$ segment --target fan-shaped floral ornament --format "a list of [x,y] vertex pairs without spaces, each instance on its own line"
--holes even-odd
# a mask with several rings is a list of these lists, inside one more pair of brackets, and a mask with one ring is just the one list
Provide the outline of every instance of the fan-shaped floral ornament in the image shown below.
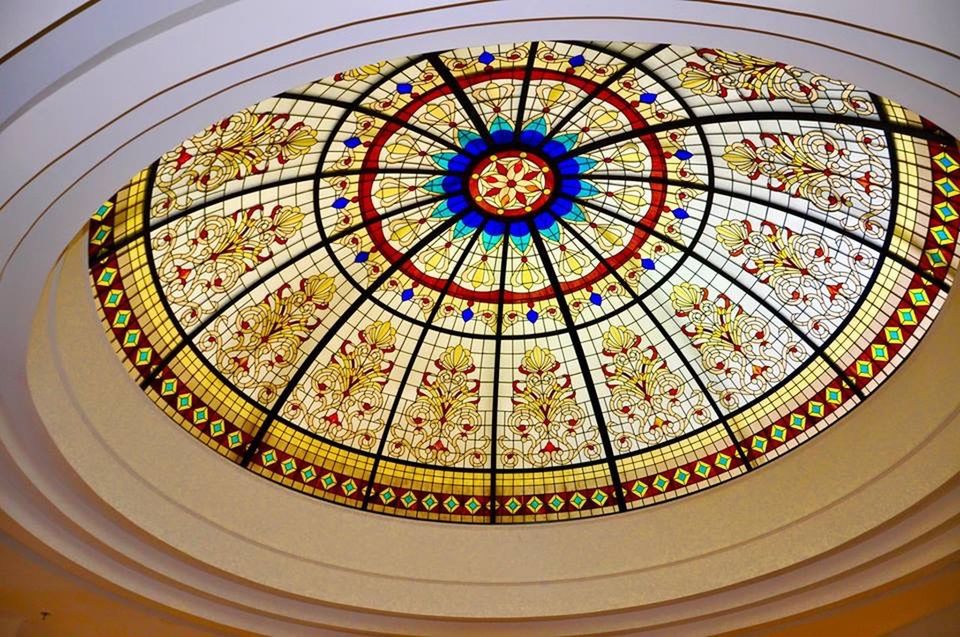
[[277,483],[329,502],[373,512],[447,522],[502,523],[566,520],[626,511],[692,494],[761,466],[828,428],[873,393],[915,346],[943,304],[953,280],[960,219],[960,159],[954,139],[921,116],[845,81],[746,53],[645,44],[524,42],[440,52],[362,65],[298,87],[212,123],[140,172],[96,212],[89,227],[90,273],[104,325],[134,381],[179,425],[224,457]]

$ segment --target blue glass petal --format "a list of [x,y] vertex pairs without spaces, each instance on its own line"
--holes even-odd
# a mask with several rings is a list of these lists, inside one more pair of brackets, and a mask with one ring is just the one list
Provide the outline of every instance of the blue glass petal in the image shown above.
[[647,104],[650,104],[655,102],[657,98],[657,94],[648,92],[645,92],[640,97],[640,101]]
[[558,165],[558,169],[562,175],[575,175],[587,172],[593,168],[599,161],[582,156],[577,156],[561,161]]
[[573,197],[579,195],[581,188],[581,181],[576,179],[563,179],[561,182],[561,192],[565,195]]
[[413,298],[414,294],[412,289],[409,288],[402,291],[401,296],[402,301],[408,301]]
[[572,67],[576,67],[585,64],[585,57],[581,54],[570,58],[569,62]]
[[600,191],[590,182],[586,180],[570,179],[562,179],[561,191],[566,195],[587,198],[600,194]]
[[333,201],[332,207],[336,209],[341,209],[346,207],[350,203],[348,199],[341,197]]
[[355,257],[355,263],[363,263],[367,261],[369,257],[369,253],[364,251],[360,251],[362,252],[357,253]]
[[530,232],[529,226],[525,222],[521,221],[514,221],[509,224],[509,232],[511,236],[529,236]]
[[531,309],[527,312],[526,316],[529,322],[533,323],[537,323],[536,322],[539,317],[538,313],[535,310]]
[[455,157],[448,162],[448,169],[452,171],[464,171],[470,166],[470,159],[465,155],[457,153]]
[[693,153],[685,149],[682,149],[677,151],[674,155],[679,159],[684,161],[688,160],[693,157]]
[[471,210],[470,212],[466,214],[463,220],[465,224],[473,228],[477,228],[482,224],[483,220],[483,216],[475,210]]
[[491,136],[492,140],[497,144],[506,144],[510,143],[513,139],[513,133],[512,129],[500,129],[502,130],[492,131]]
[[685,209],[681,208],[677,208],[672,211],[674,216],[678,219],[685,219],[689,217],[689,213]]
[[534,221],[535,227],[539,230],[543,230],[554,224],[555,222],[553,215],[548,212],[541,212],[534,217]]
[[597,305],[597,306],[601,305],[602,301],[602,296],[595,292],[591,294],[589,298],[592,304]]
[[558,216],[566,216],[570,212],[571,208],[574,204],[567,199],[559,198],[554,200],[550,207],[551,210]]
[[468,322],[473,318],[474,314],[473,310],[469,307],[462,311],[462,317],[464,322]]
[[495,60],[494,55],[484,50],[478,57],[478,61],[483,64],[488,65]]
[[347,139],[342,143],[349,148],[354,148],[358,146],[363,142],[357,137],[354,136]]
[[506,233],[506,226],[503,222],[495,220],[490,220],[485,229],[486,232],[493,236],[498,236],[502,235]]
[[469,203],[465,197],[461,195],[453,195],[445,201],[449,209],[456,213],[461,213],[468,209]]
[[544,135],[537,131],[523,130],[520,135],[520,141],[528,145],[534,146],[539,144],[544,139]]
[[443,178],[442,187],[444,192],[448,194],[459,193],[462,187],[462,182],[460,178],[452,176],[447,176]]
[[648,258],[641,259],[641,264],[645,269],[650,270],[655,270],[655,263],[652,259]]
[[551,157],[558,157],[567,152],[567,148],[561,143],[552,139],[543,144],[542,151],[547,155]]
[[478,156],[484,153],[488,147],[486,143],[480,138],[476,138],[469,142],[464,148],[467,153],[474,156]]
[[411,93],[413,86],[409,83],[397,83],[396,88],[397,92],[403,94]]

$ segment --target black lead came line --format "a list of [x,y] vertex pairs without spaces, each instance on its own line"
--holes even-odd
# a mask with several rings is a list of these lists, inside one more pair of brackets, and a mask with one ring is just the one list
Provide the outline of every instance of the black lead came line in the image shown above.
[[845,124],[866,127],[885,132],[899,133],[922,139],[935,140],[946,140],[943,135],[922,128],[860,117],[818,112],[761,112],[748,111],[740,113],[729,113],[686,118],[630,130],[603,138],[569,151],[556,159],[558,161],[588,153],[622,142],[679,128],[714,124],[768,121],[781,121],[803,123],[826,123]]
[[[595,180],[603,179],[654,184],[660,184],[682,188],[690,188],[704,192],[711,191],[716,194],[736,199],[759,206],[773,209],[818,225],[826,229],[846,237],[877,252],[881,256],[888,257],[907,269],[917,274],[941,290],[948,292],[951,286],[914,263],[885,247],[875,244],[866,237],[861,236],[841,226],[836,226],[806,212],[796,210],[788,206],[771,201],[767,201],[751,195],[704,184],[673,179],[624,174],[591,174],[584,177]],[[896,225],[896,215],[891,215],[891,226]]]
[[403,373],[387,417],[370,473],[363,500],[362,509],[367,510],[373,495],[373,487],[386,447],[391,429],[396,418],[403,392],[408,382],[418,356],[430,330],[430,326],[435,319],[443,302],[455,280],[460,269],[466,261],[486,225],[486,219],[471,236],[451,271],[431,310],[427,320],[413,349]]
[[577,239],[632,298],[635,304],[649,317],[656,328],[680,360],[685,369],[706,399],[729,437],[741,460],[748,471],[753,469],[739,441],[736,437],[725,415],[700,376],[694,369],[692,364],[673,338],[660,322],[656,320],[650,308],[626,280],[588,240],[568,222],[560,216],[551,212],[555,219],[560,222],[567,231]]
[[509,238],[505,235],[503,239],[503,246],[498,295],[497,312],[494,347],[493,390],[491,402],[491,446],[492,450],[491,463],[490,498],[490,522],[495,524],[497,513],[497,458],[499,450],[498,433],[499,419],[500,368],[502,356],[504,305],[509,253]]
[[567,334],[575,353],[584,383],[594,414],[606,458],[612,484],[616,494],[618,510],[622,512],[627,509],[622,485],[602,406],[592,379],[592,373],[582,345],[576,332],[574,320],[543,239],[533,223],[529,223],[529,229],[554,292],[562,315],[567,326]]
[[[115,242],[104,246],[97,251],[91,261],[101,262],[110,255],[118,252],[128,245],[143,237],[150,235],[179,219],[208,209],[216,205],[270,189],[312,181],[318,177],[313,174],[302,174],[275,181],[261,183],[251,187],[219,195],[165,216],[151,226],[147,225]],[[407,169],[387,168],[368,169],[360,168],[329,171],[318,174],[321,179],[372,174],[385,174],[409,176],[455,176],[461,173],[436,169],[411,170]],[[282,200],[278,198],[268,203],[278,203]]]
[[[639,68],[658,83],[683,109],[687,116],[686,120],[695,127],[702,144],[708,172],[708,215],[712,206],[715,182],[713,153],[705,132],[704,124],[728,118],[733,121],[806,120],[844,122],[867,122],[876,125],[875,121],[862,118],[818,113],[816,117],[811,117],[809,113],[802,118],[795,113],[788,117],[783,113],[751,113],[752,117],[745,117],[746,113],[711,117],[697,117],[690,106],[674,87],[642,63]],[[856,384],[834,360],[826,355],[829,339],[821,346],[816,346],[806,333],[799,329],[790,321],[786,321],[776,309],[751,289],[743,285],[740,281],[701,257],[694,249],[695,243],[686,250],[688,254],[732,282],[764,307],[799,336],[842,380],[861,401],[865,396]],[[664,240],[682,251],[686,249],[669,238],[659,235]],[[664,124],[668,128],[676,128],[679,122],[671,122]],[[596,208],[605,214],[618,216],[602,207]],[[645,227],[647,231],[656,236],[658,234],[654,228]],[[642,227],[627,219],[627,223],[636,227]],[[607,140],[599,140],[600,147],[604,146]],[[576,150],[578,155],[584,152],[582,147]],[[634,131],[628,131],[624,134],[633,135]],[[654,126],[642,130],[650,131]]]
[[659,44],[631,59],[627,60],[619,58],[623,63],[621,67],[600,84],[596,86],[562,117],[557,121],[545,137],[544,142],[555,136],[562,128],[588,105],[602,92],[631,70],[643,70],[642,63],[666,48],[666,44]]
[[514,139],[518,139],[520,130],[522,129],[526,108],[526,104],[533,70],[536,60],[536,56],[539,46],[539,41],[531,41],[524,73],[524,80],[521,85],[521,89],[518,101],[517,111],[515,116],[514,129]]
[[338,332],[380,286],[384,283],[401,267],[409,261],[427,245],[438,237],[463,217],[464,213],[458,213],[441,223],[415,244],[397,260],[392,263],[339,317],[313,348],[285,385],[284,389],[275,401],[266,418],[248,447],[240,464],[246,466],[257,451],[267,431],[280,414],[286,402],[316,359]]
[[[181,217],[206,208],[231,198],[253,193],[273,187],[277,187],[311,179],[315,179],[319,176],[345,176],[352,173],[348,171],[321,171],[335,135],[343,126],[352,110],[357,110],[386,121],[391,121],[428,137],[435,137],[436,141],[447,147],[460,151],[449,142],[427,131],[400,121],[396,117],[361,106],[361,102],[367,98],[388,79],[423,61],[425,57],[421,56],[410,60],[396,69],[392,74],[371,85],[352,102],[343,101],[287,92],[280,95],[286,99],[312,101],[342,108],[343,112],[329,135],[325,140],[320,159],[313,174],[306,176],[301,176],[265,183],[208,201],[166,217],[162,222],[150,226],[145,222],[142,229],[121,244],[104,246],[94,259],[98,261],[128,244]],[[386,173],[390,169],[380,169],[378,173]],[[152,194],[152,188],[146,192],[149,198]],[[356,174],[366,172],[361,169]]]
[[863,392],[839,365],[831,358],[827,356],[824,348],[817,344],[802,330],[784,316],[764,298],[739,280],[714,264],[710,260],[696,252],[692,247],[688,248],[675,240],[643,222],[636,221],[592,202],[572,196],[571,201],[594,210],[652,235],[679,250],[687,253],[702,264],[723,277],[768,311],[775,318],[803,341],[811,350],[814,356],[818,356],[831,367],[831,368],[861,401],[865,398]]
[[447,148],[460,153],[462,149],[443,137],[400,118],[374,109],[356,104],[347,103],[332,99],[315,96],[287,93],[282,93],[277,96],[293,100],[300,100],[342,108],[355,111],[384,121],[390,124],[406,129]]
[[427,56],[427,59],[434,68],[441,78],[450,88],[455,97],[470,120],[477,132],[488,146],[492,145],[492,139],[488,130],[474,104],[467,96],[462,87],[457,80],[435,52]]
[[[318,241],[302,252],[291,257],[283,263],[277,265],[229,298],[214,312],[200,323],[191,331],[185,334],[178,344],[166,355],[160,361],[140,383],[141,388],[145,388],[167,367],[174,357],[230,308],[242,299],[247,298],[250,292],[280,272],[296,264],[305,258],[320,250],[353,233],[366,228],[374,222],[382,222],[423,206],[435,204],[446,199],[449,195],[441,195],[399,207],[395,210],[351,226],[331,235],[326,241]],[[237,393],[242,396],[247,396],[242,392]],[[260,405],[253,401],[251,404]]]

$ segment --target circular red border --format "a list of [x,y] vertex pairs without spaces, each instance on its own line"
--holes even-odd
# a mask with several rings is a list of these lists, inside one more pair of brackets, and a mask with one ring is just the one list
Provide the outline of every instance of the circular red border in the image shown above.
[[[402,126],[398,121],[405,122],[424,104],[452,92],[452,87],[444,83],[417,97],[394,115],[397,121],[386,122],[368,148],[362,164],[364,170],[358,181],[358,204],[369,235],[377,249],[392,263],[400,262],[399,269],[414,282],[437,291],[447,288],[446,295],[472,302],[497,303],[501,293],[498,289],[481,292],[466,289],[456,283],[434,277],[425,274],[409,260],[403,260],[403,253],[395,249],[385,237],[380,220],[381,215],[372,204],[372,187],[380,168],[379,157],[384,145]],[[629,102],[614,92],[593,82],[572,74],[544,69],[532,69],[529,81],[545,80],[566,82],[593,96],[593,100],[606,102],[627,116],[634,131],[648,127],[646,121]],[[461,78],[458,85],[466,87],[485,81],[502,79],[527,80],[525,69],[513,68],[497,71],[483,72]],[[658,183],[649,183],[651,203],[639,223],[653,226],[664,207],[667,185]],[[658,139],[653,135],[640,135],[637,139],[649,150],[652,163],[651,176],[666,177],[666,159]],[[561,293],[568,294],[592,285],[607,275],[607,268],[598,262],[592,271],[576,280],[560,282]],[[637,228],[625,248],[605,261],[615,269],[626,263],[646,240],[648,233]],[[533,292],[503,291],[503,302],[508,303],[530,303],[556,297],[554,289],[550,285]]]

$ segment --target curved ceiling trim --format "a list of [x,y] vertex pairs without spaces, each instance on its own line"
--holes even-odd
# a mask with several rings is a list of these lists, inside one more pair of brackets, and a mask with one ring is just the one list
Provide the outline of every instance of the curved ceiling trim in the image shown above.
[[[172,140],[181,139],[207,122],[261,96],[294,84],[299,80],[326,75],[334,70],[364,63],[370,59],[398,55],[415,50],[461,45],[465,39],[477,42],[494,39],[476,29],[472,32],[453,31],[430,40],[409,41],[380,55],[361,49],[312,66],[250,83],[194,108],[187,107],[199,95],[210,96],[242,75],[250,77],[274,66],[278,58],[254,60],[263,65],[257,70],[252,63],[245,64],[243,70],[235,67],[229,69],[232,79],[227,78],[227,69],[216,77],[196,81],[181,92],[175,92],[135,110],[58,161],[54,170],[48,171],[27,187],[18,191],[25,180],[68,147],[103,123],[96,118],[65,118],[55,123],[60,127],[50,140],[32,136],[31,132],[44,121],[54,123],[51,113],[66,113],[65,104],[84,104],[76,95],[95,95],[103,85],[92,71],[79,78],[66,90],[62,90],[38,105],[30,118],[22,118],[15,123],[24,127],[17,131],[17,137],[9,136],[14,126],[0,134],[0,147],[5,155],[15,148],[22,160],[16,170],[4,171],[2,189],[4,201],[14,192],[18,193],[0,215],[0,234],[3,238],[3,254],[6,261],[15,242],[20,242],[26,228],[35,221],[37,212],[50,206],[50,214],[23,243],[15,259],[9,261],[0,283],[0,301],[5,309],[3,331],[3,359],[16,362],[3,367],[3,407],[2,422],[4,443],[8,450],[15,450],[3,470],[10,479],[5,484],[25,484],[19,493],[4,493],[5,509],[15,512],[14,517],[39,536],[45,537],[50,545],[62,548],[62,553],[79,562],[84,562],[92,572],[106,572],[115,566],[109,550],[85,555],[76,547],[68,547],[48,526],[52,515],[60,515],[56,507],[70,512],[72,519],[83,521],[82,510],[68,504],[71,491],[57,493],[59,489],[70,489],[71,479],[57,485],[48,479],[33,483],[41,491],[31,491],[27,483],[12,481],[22,467],[28,472],[50,466],[61,453],[47,446],[30,446],[39,439],[32,437],[31,428],[41,432],[43,426],[27,397],[29,393],[23,372],[26,355],[26,338],[40,293],[42,278],[35,273],[49,271],[58,253],[73,235],[74,231],[101,199],[103,193],[111,191],[129,175],[130,166],[143,165],[169,145]],[[758,24],[757,12],[741,7],[727,7],[726,19],[729,23],[717,30],[706,24],[697,27],[663,24],[662,28],[669,36],[654,36],[632,30],[619,23],[595,23],[588,26],[604,37],[615,35],[621,39],[666,39],[671,41],[707,44],[730,48],[742,48],[774,57],[782,57],[794,62],[863,84],[869,88],[903,101],[920,112],[931,116],[945,126],[956,129],[955,118],[959,110],[953,98],[944,99],[924,88],[922,83],[903,81],[902,77],[879,66],[837,55],[818,58],[816,46],[800,46],[773,35],[765,36],[755,33],[740,37],[727,27],[732,23]],[[891,46],[889,38],[868,38],[869,42],[850,36],[851,29],[837,25],[824,28],[820,39],[836,49],[848,48],[869,57],[874,55],[889,64],[891,59],[901,59],[903,67],[918,75],[932,78],[948,76],[942,61],[910,51],[909,43],[899,41]],[[139,88],[113,95],[108,107],[122,111],[168,83],[144,93],[134,94]],[[794,20],[785,14],[775,21],[780,33],[801,32],[809,27],[809,19]],[[890,513],[891,504],[879,497],[874,503],[873,512],[882,518]],[[847,468],[855,474],[877,476],[882,469],[864,466]],[[140,134],[144,135],[115,155],[109,154],[117,148],[117,139],[131,139]],[[919,463],[930,460],[928,454],[936,444],[929,444],[913,458]],[[114,60],[118,63],[136,63],[131,51],[122,51]],[[565,32],[559,28],[550,36],[561,37],[585,37],[592,33]],[[229,619],[235,625],[251,625],[254,620],[249,614]],[[527,24],[508,39],[521,39],[537,24],[532,22]],[[517,11],[518,3],[496,3],[495,11]],[[104,530],[103,537],[112,537],[111,527],[92,523],[88,526]],[[909,487],[929,491],[934,488],[932,484],[919,485],[909,480]],[[932,15],[913,17],[930,21],[933,30],[940,18]],[[878,479],[874,488],[879,490],[881,484],[889,484],[893,492],[899,486],[896,482],[886,483]],[[148,133],[143,132],[169,117],[167,124]],[[94,502],[93,507],[113,513],[110,506]],[[112,157],[98,167],[94,167],[95,158]],[[146,55],[140,62],[149,59],[147,46],[135,52]],[[153,585],[149,576],[139,584],[148,588]],[[691,8],[687,6],[682,11],[704,12],[702,7]],[[810,454],[814,454],[819,442],[808,444]],[[657,9],[674,13],[678,8],[671,6]],[[158,37],[154,42],[162,48],[165,37]],[[767,504],[774,509],[784,503],[771,501]],[[178,33],[173,31],[163,36],[176,39]],[[915,500],[922,494],[912,491],[908,494]],[[868,526],[873,519],[868,516],[861,521]],[[915,360],[907,362],[906,371],[915,365]],[[565,7],[560,3],[552,3],[550,8]],[[942,480],[943,475],[931,477],[931,481]],[[814,555],[818,546],[807,547]],[[170,605],[179,606],[184,603],[182,599]],[[463,14],[450,14],[462,21]],[[873,81],[868,79],[873,71],[877,71]],[[957,429],[947,424],[945,432]],[[55,205],[51,205],[51,198],[58,197]],[[932,349],[938,345],[928,343],[926,347]],[[178,72],[181,78],[191,74]],[[126,577],[117,571],[117,579]],[[119,546],[129,547],[126,543],[117,542]],[[657,26],[657,22],[651,21],[649,27]],[[297,22],[288,20],[284,24],[289,25]],[[789,464],[789,458],[778,464]],[[944,317],[949,315],[949,303]],[[950,445],[952,439],[944,439]],[[769,471],[778,470],[775,465]]]

